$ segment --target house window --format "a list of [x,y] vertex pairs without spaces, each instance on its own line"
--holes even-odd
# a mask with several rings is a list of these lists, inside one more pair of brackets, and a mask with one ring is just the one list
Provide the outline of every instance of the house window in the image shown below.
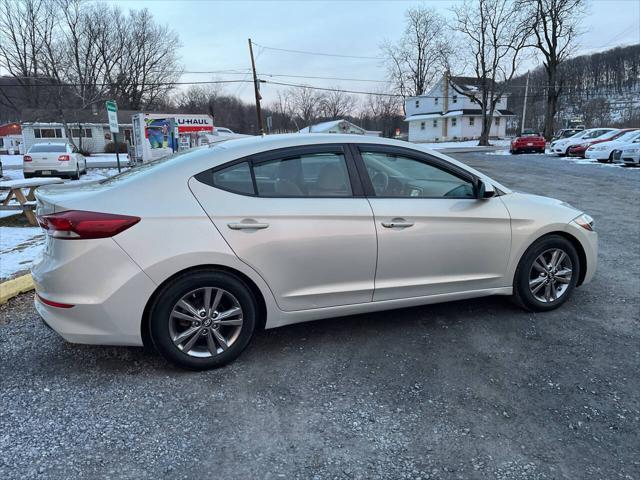
[[475,118],[473,117],[469,117],[469,125],[472,126],[474,125]]
[[454,128],[457,124],[457,120],[456,118],[452,118],[452,126],[454,126]]
[[453,95],[452,98],[452,103],[457,103],[458,98],[457,95]]
[[415,103],[415,108],[419,108],[419,104],[420,104],[419,100],[416,100]]
[[438,120],[433,120],[433,127],[438,127]]
[[500,125],[500,119],[499,117],[495,119],[495,125],[498,126]]
[[434,100],[435,105],[438,105],[439,98],[437,97],[435,97]]
[[92,130],[88,128],[84,128],[86,129],[73,129],[71,130],[73,139],[74,138],[80,138],[80,135],[82,131],[82,137],[85,138],[92,138]]
[[421,122],[420,127],[421,130],[425,130],[425,122]]
[[62,129],[58,128],[34,128],[34,132],[35,138],[63,138]]

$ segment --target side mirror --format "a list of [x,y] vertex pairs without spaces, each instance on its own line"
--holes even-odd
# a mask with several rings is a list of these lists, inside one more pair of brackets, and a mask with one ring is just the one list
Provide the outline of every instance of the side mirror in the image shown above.
[[485,199],[493,197],[497,194],[493,186],[489,183],[485,184],[482,180],[478,179],[476,185],[476,199]]

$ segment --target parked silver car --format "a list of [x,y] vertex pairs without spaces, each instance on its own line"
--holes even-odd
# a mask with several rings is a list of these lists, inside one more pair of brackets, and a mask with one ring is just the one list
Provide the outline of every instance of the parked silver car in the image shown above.
[[76,190],[67,186],[40,188],[37,192],[39,221],[48,234],[44,255],[31,268],[37,291],[36,307],[45,321],[69,342],[126,345],[152,344],[170,361],[191,369],[205,369],[224,365],[241,354],[257,328],[271,328],[311,320],[491,295],[511,295],[524,309],[547,311],[564,304],[575,287],[591,281],[597,264],[597,236],[590,216],[559,200],[515,192],[460,162],[425,148],[399,141],[352,135],[292,134],[234,140],[142,166],[102,182],[84,185]]

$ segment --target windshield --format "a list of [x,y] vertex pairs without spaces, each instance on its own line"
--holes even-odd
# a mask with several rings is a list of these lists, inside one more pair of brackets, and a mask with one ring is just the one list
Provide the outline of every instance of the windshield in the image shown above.
[[640,131],[629,131],[618,137],[617,140],[623,142],[630,142],[640,135]]
[[36,153],[53,152],[55,153],[66,152],[66,144],[35,144],[30,148],[28,153]]

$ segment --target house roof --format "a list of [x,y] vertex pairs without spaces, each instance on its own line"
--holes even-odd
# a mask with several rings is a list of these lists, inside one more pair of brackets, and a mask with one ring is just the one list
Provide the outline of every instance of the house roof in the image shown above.
[[[458,110],[450,110],[446,112],[434,112],[407,116],[404,121],[408,122],[413,121],[418,121],[431,119],[446,118],[462,116],[482,116],[482,109],[460,109]],[[509,110],[503,109],[498,109],[494,111],[494,117],[499,117],[514,116],[515,114]]]
[[330,121],[324,122],[308,126],[300,130],[299,129],[299,133],[321,133],[326,132],[339,125],[345,123],[349,126],[360,130],[364,133],[366,130],[348,121],[343,119]]
[[6,123],[8,124],[0,125],[0,137],[11,135],[20,135],[21,133],[21,127],[19,123]]
[[[63,118],[69,123],[81,123],[108,124],[108,118],[106,108],[101,107],[94,111],[90,109],[78,110],[63,110],[62,112],[49,109],[24,109],[21,116],[22,123],[61,123]],[[122,124],[131,124],[132,120],[132,115],[140,112],[129,110],[118,110],[118,121]]]

